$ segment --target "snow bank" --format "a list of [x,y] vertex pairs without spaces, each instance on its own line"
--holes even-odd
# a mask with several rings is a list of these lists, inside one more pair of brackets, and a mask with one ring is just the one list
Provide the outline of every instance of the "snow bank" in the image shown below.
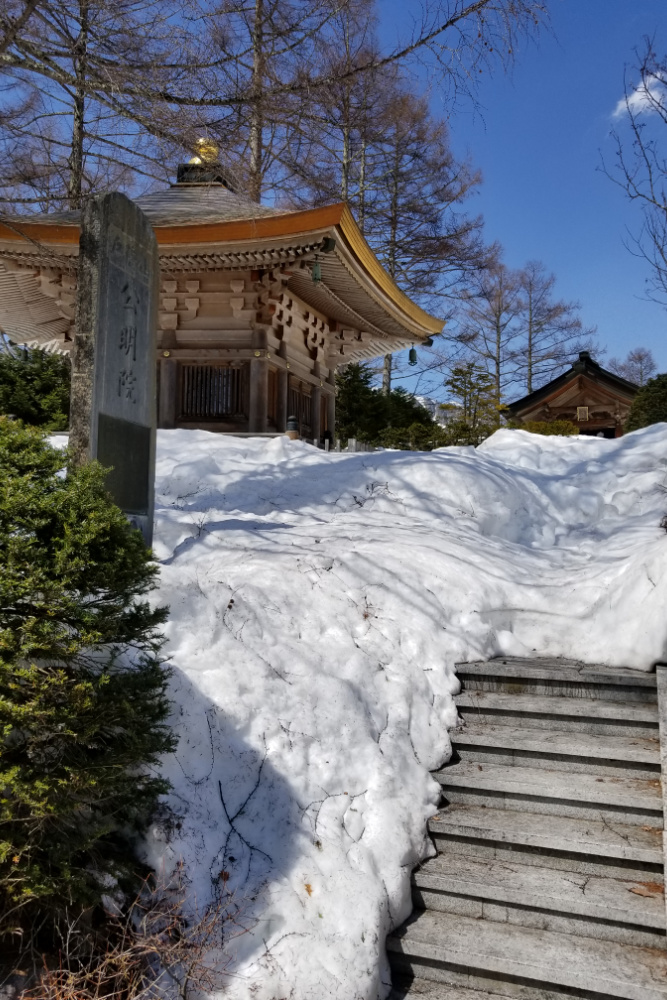
[[174,787],[170,802],[181,821],[168,831],[154,828],[146,847],[149,860],[166,871],[182,857],[199,902],[230,890],[242,912],[224,947],[231,962],[230,997],[258,1000],[370,1000],[387,995],[389,979],[383,945],[388,930],[409,915],[409,871],[430,849],[424,826],[437,807],[439,789],[428,773],[449,758],[447,728],[455,722],[456,661],[499,655],[550,654],[647,669],[667,653],[667,535],[658,526],[667,501],[660,491],[667,468],[667,425],[659,425],[615,441],[537,436],[502,430],[479,448],[450,448],[431,453],[327,454],[288,439],[237,439],[190,431],[159,431],[155,552],[161,563],[160,601],[171,605],[168,639],[179,749],[163,766]]

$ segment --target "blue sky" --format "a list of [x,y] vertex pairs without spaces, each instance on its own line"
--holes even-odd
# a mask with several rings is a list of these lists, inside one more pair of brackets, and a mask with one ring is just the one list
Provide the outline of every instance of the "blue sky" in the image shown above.
[[[543,32],[537,42],[521,45],[513,72],[485,78],[480,85],[478,110],[463,104],[450,119],[454,147],[459,154],[468,151],[485,176],[482,190],[469,206],[485,216],[487,237],[504,245],[506,264],[518,268],[530,259],[541,259],[557,277],[557,295],[581,302],[584,324],[598,327],[598,338],[610,356],[623,356],[634,346],[650,347],[661,371],[667,371],[667,309],[644,299],[648,264],[632,256],[622,243],[628,229],[637,230],[640,219],[637,209],[627,202],[622,191],[600,172],[600,153],[612,156],[612,114],[623,94],[624,70],[633,62],[633,50],[646,34],[656,34],[658,51],[667,51],[667,0],[550,0],[552,33]],[[384,39],[411,14],[409,0],[378,0]],[[435,112],[445,115],[447,110],[436,93],[431,101]],[[667,156],[667,133],[663,142]]]

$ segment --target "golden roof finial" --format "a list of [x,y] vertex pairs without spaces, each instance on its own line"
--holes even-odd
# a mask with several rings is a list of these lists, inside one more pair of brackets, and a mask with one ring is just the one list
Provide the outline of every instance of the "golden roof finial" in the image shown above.
[[197,152],[188,162],[195,165],[216,163],[218,159],[219,147],[211,140],[207,138],[199,138],[195,144]]

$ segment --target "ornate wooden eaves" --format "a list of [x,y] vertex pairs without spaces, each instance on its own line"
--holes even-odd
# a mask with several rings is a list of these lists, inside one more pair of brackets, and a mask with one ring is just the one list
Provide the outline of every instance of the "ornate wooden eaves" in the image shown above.
[[[154,223],[163,279],[209,272],[228,271],[281,272],[281,284],[338,328],[356,330],[354,346],[340,335],[327,347],[338,352],[341,361],[374,357],[420,342],[441,331],[443,322],[425,312],[397,287],[367,245],[346,205],[335,205],[317,209],[222,222],[187,222],[179,225]],[[16,341],[45,343],[54,339],[65,342],[71,337],[72,305],[70,298],[78,251],[79,225],[41,220],[10,220],[0,223],[0,323]],[[313,282],[312,265],[317,257],[322,281]],[[335,240],[333,252],[323,253],[323,240]],[[24,302],[23,319],[19,300],[25,291],[28,297]],[[41,311],[34,296],[46,300]]]

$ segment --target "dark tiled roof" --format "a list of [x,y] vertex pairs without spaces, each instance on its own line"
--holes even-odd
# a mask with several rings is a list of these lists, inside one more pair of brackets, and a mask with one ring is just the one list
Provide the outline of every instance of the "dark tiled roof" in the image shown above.
[[[183,225],[201,223],[221,223],[284,215],[290,211],[256,203],[245,197],[232,192],[221,183],[179,183],[162,190],[138,197],[135,201],[154,226]],[[81,213],[77,211],[52,212],[26,217],[25,221],[67,225],[79,225]]]
[[555,379],[524,397],[509,404],[508,408],[515,415],[522,411],[531,407],[567,384],[579,375],[587,375],[595,381],[605,383],[611,388],[627,396],[634,397],[639,387],[618,375],[605,369],[592,359],[587,351],[582,351],[572,368]]
[[256,203],[240,195],[234,193],[221,184],[176,184],[167,189],[139,197],[135,202],[145,213],[153,225],[175,225],[193,223],[213,223],[245,220],[286,214],[285,210]]

